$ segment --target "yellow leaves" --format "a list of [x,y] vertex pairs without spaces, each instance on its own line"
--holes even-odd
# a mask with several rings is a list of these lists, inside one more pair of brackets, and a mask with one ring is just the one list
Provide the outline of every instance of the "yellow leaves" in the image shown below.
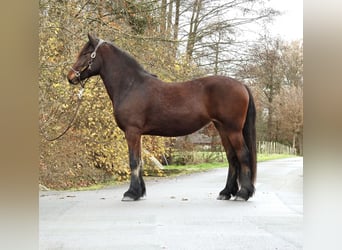
[[73,177],[75,176],[75,173],[70,169],[69,168],[68,175],[69,175]]
[[122,26],[121,28],[120,24],[117,23],[113,21],[112,22],[108,22],[108,25],[112,28],[118,31],[122,31]]
[[[62,139],[54,142],[41,141],[41,153],[47,171],[51,171],[52,164],[62,169],[62,165],[67,169],[78,164],[83,166],[77,170],[92,169],[87,175],[92,176],[98,171],[102,171],[106,175],[112,175],[120,181],[125,180],[129,177],[128,152],[124,134],[117,126],[113,117],[113,108],[101,80],[93,76],[87,83],[78,115],[72,128]],[[57,3],[53,6],[40,9],[39,46],[39,69],[40,111],[42,116],[48,117],[53,116],[58,122],[54,132],[62,130],[71,118],[77,99],[72,99],[77,93],[79,88],[68,84],[65,76],[72,65],[80,49],[86,41],[86,35],[83,31],[88,30],[90,20],[96,20],[98,12],[86,12],[78,13],[80,7],[77,1],[68,1],[61,4]],[[96,27],[98,36],[114,42],[120,47],[137,57],[138,61],[153,73],[157,74],[161,78],[168,81],[186,78],[182,76],[186,63],[176,63],[173,57],[173,50],[169,43],[165,43],[151,39],[137,39],[129,33],[129,25],[124,25],[121,21],[109,17],[103,20],[107,25],[100,25]],[[161,162],[161,157],[165,152],[165,139],[161,137],[153,137],[145,136],[143,140],[143,146],[156,158]],[[144,154],[144,175],[163,176],[163,172],[152,164]],[[63,174],[64,178],[76,178],[81,172],[65,170]],[[137,26],[145,25],[135,17]],[[47,176],[55,176],[53,172],[45,172]],[[49,126],[46,131],[51,131]]]
[[60,28],[56,27],[54,30],[55,35],[59,35],[58,34],[60,30]]
[[177,70],[179,72],[181,69],[180,65],[176,63],[174,66],[176,72]]

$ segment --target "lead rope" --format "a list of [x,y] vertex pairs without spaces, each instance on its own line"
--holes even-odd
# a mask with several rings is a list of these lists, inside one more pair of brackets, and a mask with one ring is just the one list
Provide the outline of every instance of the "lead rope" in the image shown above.
[[[45,140],[49,141],[53,141],[57,140],[67,133],[70,128],[71,128],[73,123],[75,120],[79,110],[81,103],[84,90],[85,84],[88,80],[87,78],[85,81],[80,80],[80,82],[81,88],[78,94],[78,101],[76,109],[74,115],[69,123],[69,124],[61,134],[56,137],[52,138],[48,138],[42,130],[42,129],[40,126],[39,128],[42,135]],[[101,45],[102,44],[106,42],[100,38],[99,41],[93,52],[91,53],[91,57],[89,62],[87,66],[90,70],[92,65],[94,58],[95,60],[97,50]],[[80,79],[80,76],[81,72],[76,70],[72,67],[71,68],[74,72],[77,78],[78,77]]]
[[[72,126],[76,118],[81,104],[83,94],[85,87],[84,89],[85,84],[88,79],[80,85],[82,86],[82,87],[77,95],[78,97],[78,101],[76,109],[74,114],[68,125],[61,134],[53,138],[50,138],[46,136],[41,127],[39,127],[41,133],[44,139],[48,141],[54,141],[59,139],[68,132],[68,131]],[[113,141],[112,137],[108,139],[104,140],[87,140],[90,142],[98,144],[102,144],[104,146],[111,144]],[[94,85],[95,86],[96,86],[100,79],[98,79]]]
[[82,100],[82,98],[84,90],[84,85],[82,85],[82,87],[77,95],[78,95],[78,97],[77,106],[74,114],[68,125],[64,130],[62,133],[55,137],[51,138],[47,137],[40,126],[39,127],[41,134],[45,140],[49,141],[53,141],[57,140],[67,133],[72,126],[77,116]]

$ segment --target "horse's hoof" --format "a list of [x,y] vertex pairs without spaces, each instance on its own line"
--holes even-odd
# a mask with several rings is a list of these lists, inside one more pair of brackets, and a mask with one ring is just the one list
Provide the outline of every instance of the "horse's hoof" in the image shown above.
[[136,201],[138,199],[133,199],[132,197],[124,196],[121,201],[126,202],[132,201]]
[[241,190],[237,192],[235,200],[238,201],[247,201],[250,197],[247,191],[243,189],[241,189]]
[[231,196],[230,195],[226,195],[220,194],[217,198],[217,200],[230,200]]

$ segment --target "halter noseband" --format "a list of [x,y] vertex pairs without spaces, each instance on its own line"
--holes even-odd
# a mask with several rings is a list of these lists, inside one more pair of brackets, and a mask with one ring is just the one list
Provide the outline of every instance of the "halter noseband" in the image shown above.
[[88,61],[88,65],[83,68],[79,71],[75,70],[72,66],[71,69],[75,74],[76,77],[80,79],[79,80],[83,89],[84,85],[82,82],[80,78],[81,73],[88,69],[92,70],[91,69],[91,66],[96,56],[97,49],[104,43],[106,42],[100,38],[99,41],[94,50],[91,54],[90,56],[90,60]]

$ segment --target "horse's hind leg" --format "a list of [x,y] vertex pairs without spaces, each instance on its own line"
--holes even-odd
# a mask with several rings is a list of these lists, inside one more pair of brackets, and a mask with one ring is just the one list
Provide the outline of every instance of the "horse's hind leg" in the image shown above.
[[236,196],[241,198],[247,200],[253,195],[255,190],[252,179],[252,174],[250,168],[249,151],[245,143],[243,136],[242,131],[236,131],[232,132],[229,132],[228,137],[234,151],[235,151],[237,159],[239,163],[238,178],[240,189],[236,194]]
[[231,151],[227,154],[228,162],[229,162],[228,175],[226,185],[224,189],[220,192],[218,198],[216,199],[223,200],[229,200],[232,196],[236,196],[236,195],[238,191],[238,186],[237,177],[239,174],[239,164],[236,157],[235,152]]
[[220,192],[218,198],[216,199],[223,200],[228,200],[232,197],[230,196],[235,196],[238,190],[237,176],[239,175],[238,170],[239,172],[239,163],[234,150],[232,148],[231,144],[229,140],[228,135],[218,123],[215,123],[215,126],[219,132],[221,139],[222,143],[224,147],[229,165],[228,171],[228,175],[225,188]]

